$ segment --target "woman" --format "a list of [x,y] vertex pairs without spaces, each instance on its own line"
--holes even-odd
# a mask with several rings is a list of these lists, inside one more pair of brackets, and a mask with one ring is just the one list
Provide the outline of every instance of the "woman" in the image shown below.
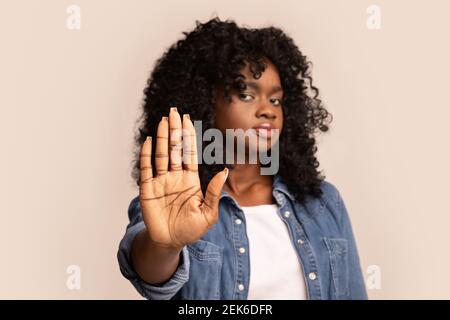
[[[146,299],[363,299],[367,297],[350,220],[339,191],[318,172],[315,133],[327,130],[331,117],[318,98],[318,90],[313,86],[308,61],[291,39],[278,28],[251,29],[238,27],[234,21],[215,18],[203,24],[197,22],[195,30],[185,34],[185,38],[173,44],[156,64],[146,87],[141,126],[136,137],[137,148],[134,175],[140,191],[138,196],[131,201],[128,212],[130,221],[119,247],[118,258],[122,273]],[[224,135],[237,129],[255,133],[243,137],[245,161],[237,162],[238,153],[224,143],[230,139],[212,141],[224,147],[214,152],[214,164],[207,160],[197,165],[208,143],[199,145],[197,138],[214,127]],[[262,174],[267,163],[262,162],[260,153],[263,149],[269,153],[277,171],[270,174]],[[257,150],[257,163],[249,161],[251,152]],[[196,131],[193,120],[201,121],[202,129]],[[237,143],[237,135],[230,140]]]

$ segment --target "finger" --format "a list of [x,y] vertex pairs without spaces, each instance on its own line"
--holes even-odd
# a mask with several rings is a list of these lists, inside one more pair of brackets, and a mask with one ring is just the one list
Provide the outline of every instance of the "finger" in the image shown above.
[[216,174],[211,180],[208,185],[204,199],[204,203],[203,204],[208,221],[215,223],[218,221],[218,206],[222,189],[225,182],[228,176],[229,171],[227,167],[224,170]]
[[182,126],[180,114],[178,112],[176,107],[171,107],[169,115],[169,155],[170,171],[182,171]]
[[196,140],[196,136],[195,129],[191,120],[189,114],[184,114],[183,119],[183,145],[182,149],[183,153],[183,159],[184,169],[189,171],[196,172],[198,171],[197,153]]
[[144,142],[142,148],[141,147],[140,160],[140,176],[141,182],[145,182],[149,180],[153,177],[151,160],[152,148],[152,141],[151,137],[148,136]]
[[155,158],[156,174],[159,175],[163,175],[167,173],[168,169],[169,156],[168,155],[168,140],[169,134],[168,132],[169,128],[168,117],[163,117],[158,126],[157,131],[156,150],[155,154]]

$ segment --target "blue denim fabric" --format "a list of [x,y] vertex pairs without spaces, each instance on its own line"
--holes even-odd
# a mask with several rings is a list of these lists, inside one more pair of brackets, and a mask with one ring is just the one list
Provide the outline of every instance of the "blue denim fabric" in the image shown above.
[[[136,234],[145,227],[142,217],[138,196],[131,201],[128,212],[130,222],[118,249],[118,262],[123,276],[129,280],[143,297],[154,300],[185,299],[199,299],[246,300],[248,295],[249,281],[251,280],[248,242],[245,217],[241,208],[231,196],[222,191],[219,207],[219,221],[200,240],[183,248],[180,264],[173,276],[162,285],[151,285],[142,280],[133,269],[131,261],[131,245]],[[327,181],[320,182],[323,195],[319,198],[308,197],[303,203],[298,203],[277,175],[273,184],[273,196],[277,203],[279,216],[286,224],[294,247],[302,264],[309,299],[368,299],[361,270],[359,258],[350,220],[344,203],[337,189]],[[239,252],[240,247],[247,248],[243,254]]]

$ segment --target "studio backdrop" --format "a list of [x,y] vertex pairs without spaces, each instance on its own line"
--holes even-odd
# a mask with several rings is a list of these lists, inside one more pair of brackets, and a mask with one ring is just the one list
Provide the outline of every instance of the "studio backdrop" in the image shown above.
[[73,0],[20,1],[4,0],[0,6],[0,146],[2,150],[0,164],[0,299],[143,299],[120,273],[116,253],[128,221],[127,211],[130,200],[139,194],[131,175],[135,134],[146,82],[156,61],[172,43],[182,38],[182,32],[193,30],[196,20],[204,22],[215,16],[236,21],[240,26],[261,27],[272,25],[283,29],[295,42],[312,63],[312,75],[324,105],[334,116],[329,132],[319,135],[318,161],[326,179],[337,187],[345,201],[353,226],[368,294],[370,299],[450,299],[450,293],[450,211],[448,201],[450,170],[449,136],[450,100],[449,96],[450,46],[448,41],[450,2],[443,0],[423,1],[352,0],[332,1],[217,1]]

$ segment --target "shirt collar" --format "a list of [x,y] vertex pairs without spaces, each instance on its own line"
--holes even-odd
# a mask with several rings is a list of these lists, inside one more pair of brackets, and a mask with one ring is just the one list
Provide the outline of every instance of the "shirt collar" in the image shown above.
[[[280,176],[276,175],[274,178],[273,183],[273,189],[272,193],[279,206],[284,206],[285,202],[285,200],[284,196],[286,196],[293,201],[295,201],[295,196],[291,193],[286,185],[282,180]],[[234,199],[226,192],[222,189],[220,199],[227,197],[233,200],[234,202]]]
[[289,197],[292,201],[295,201],[295,197],[289,190],[287,186],[282,180],[280,176],[276,175],[274,178],[273,187],[273,192],[277,191],[282,193]]

